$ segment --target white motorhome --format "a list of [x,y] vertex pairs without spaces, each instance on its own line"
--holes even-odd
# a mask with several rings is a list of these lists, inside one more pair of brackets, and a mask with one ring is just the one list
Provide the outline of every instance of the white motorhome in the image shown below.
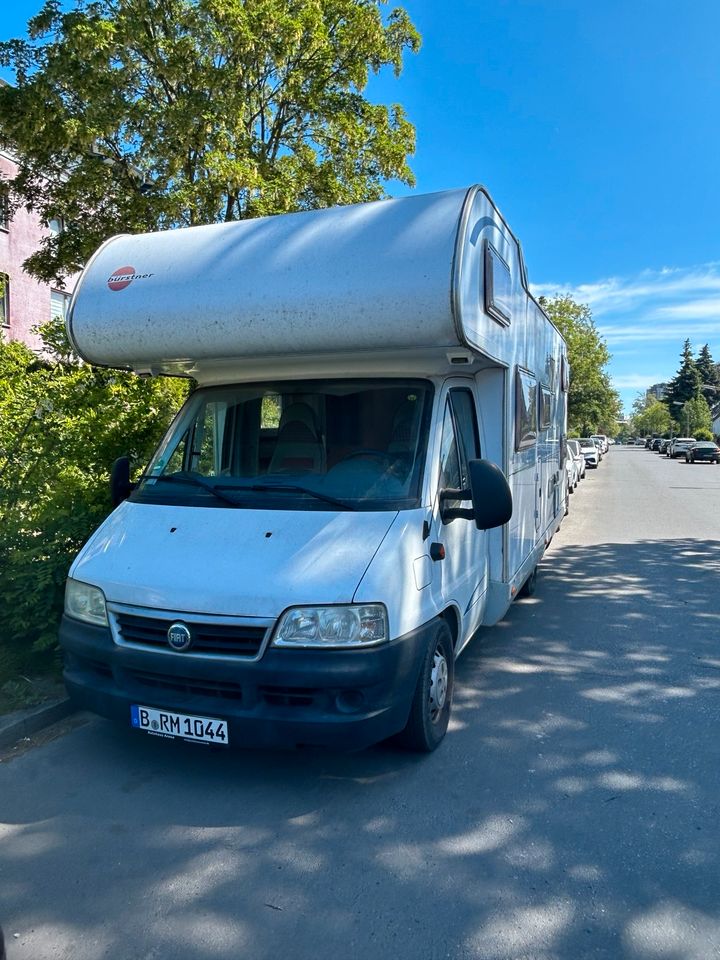
[[139,481],[131,485],[127,460],[117,461],[112,480],[115,509],[82,549],[70,568],[61,633],[67,688],[79,706],[158,735],[230,745],[335,745],[360,748],[399,732],[411,749],[432,750],[446,733],[451,706],[455,659],[479,628],[499,621],[519,591],[533,589],[536,567],[564,515],[567,364],[563,340],[529,292],[520,246],[483,187],[147,235],[114,237],[100,248],[82,274],[68,316],[68,333],[79,354],[91,363],[153,375],[191,376],[197,384]]

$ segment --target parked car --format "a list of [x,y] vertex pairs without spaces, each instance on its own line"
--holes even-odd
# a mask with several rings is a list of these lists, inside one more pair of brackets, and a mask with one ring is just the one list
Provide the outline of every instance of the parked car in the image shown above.
[[629,437],[626,441],[626,445],[634,445],[636,441],[636,437]]
[[688,446],[685,452],[685,459],[687,463],[706,462],[717,464],[720,459],[720,448],[716,443],[708,441],[698,441]]
[[568,494],[572,494],[578,485],[579,476],[574,458],[569,451],[565,461],[565,465],[567,477],[567,486]]
[[601,446],[601,452],[604,456],[609,450],[608,439],[606,435],[597,434],[595,435],[591,435],[591,439],[599,441]]
[[671,441],[667,438],[663,438],[660,443],[657,451],[661,454],[665,454],[669,445]]
[[636,446],[644,447],[645,445],[645,438],[638,438],[634,441]]
[[650,449],[653,451],[658,451],[662,442],[662,438],[657,437],[652,440],[652,442],[650,445]]
[[667,457],[674,459],[684,454],[689,445],[696,442],[695,438],[689,437],[677,437],[671,440],[666,452]]
[[600,461],[600,451],[594,441],[590,438],[580,438],[577,442],[579,443],[582,454],[588,467],[597,468]]
[[568,440],[568,449],[574,458],[575,460],[579,480],[584,478],[586,473],[586,462],[581,450],[579,441],[575,439]]

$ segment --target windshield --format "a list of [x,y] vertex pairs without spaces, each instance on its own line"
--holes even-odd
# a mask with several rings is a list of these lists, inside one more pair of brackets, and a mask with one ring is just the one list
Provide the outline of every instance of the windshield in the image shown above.
[[408,508],[417,505],[425,455],[433,389],[429,382],[420,380],[334,381],[327,380],[251,384],[199,389],[189,399],[160,446],[131,500],[215,507],[238,507],[264,509],[369,510]]

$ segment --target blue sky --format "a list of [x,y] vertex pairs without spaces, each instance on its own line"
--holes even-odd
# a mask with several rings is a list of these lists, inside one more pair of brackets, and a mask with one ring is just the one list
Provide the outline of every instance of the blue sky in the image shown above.
[[[688,336],[697,350],[707,341],[716,360],[720,360],[720,55],[720,4],[715,0],[606,0],[598,4],[585,0],[408,0],[403,5],[424,37],[420,55],[408,58],[400,80],[385,74],[370,84],[373,98],[402,103],[417,129],[417,152],[412,161],[419,193],[484,182],[523,244],[531,281],[541,293],[568,292],[589,305],[613,355],[610,371],[628,409],[638,390],[675,374],[683,341]],[[19,0],[3,13],[2,36],[17,36],[40,4]],[[410,192],[404,186],[392,185],[394,195]]]

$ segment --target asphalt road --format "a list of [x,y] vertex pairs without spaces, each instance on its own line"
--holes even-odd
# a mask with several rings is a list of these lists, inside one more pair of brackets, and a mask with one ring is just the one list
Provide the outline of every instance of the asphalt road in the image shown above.
[[546,556],[535,597],[515,604],[502,624],[480,636],[458,664],[454,722],[443,746],[431,757],[411,757],[384,745],[357,755],[224,753],[140,736],[95,719],[0,765],[0,916],[8,941],[8,960],[276,960],[332,960],[361,957],[401,960],[581,960],[593,958],[644,960],[709,960],[720,957],[720,467],[672,462],[639,448],[615,449],[571,498],[572,510]]

